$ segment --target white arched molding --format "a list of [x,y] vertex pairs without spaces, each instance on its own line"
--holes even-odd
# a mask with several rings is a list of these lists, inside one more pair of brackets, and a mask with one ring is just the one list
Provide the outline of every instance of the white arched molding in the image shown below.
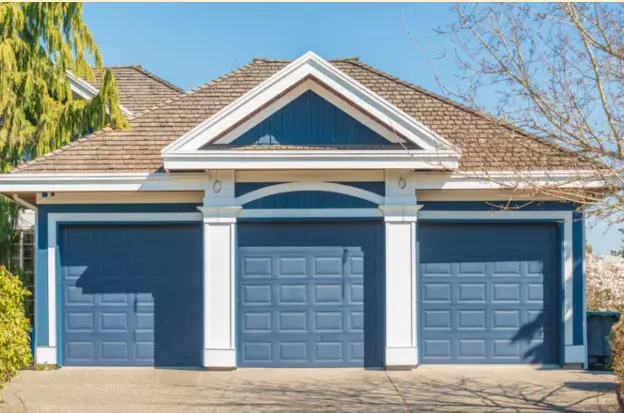
[[277,184],[261,188],[242,195],[236,198],[236,204],[242,206],[250,202],[269,196],[278,194],[291,192],[312,191],[333,192],[366,200],[379,205],[384,203],[384,197],[373,192],[347,185],[330,182],[315,181],[313,182],[294,182]]

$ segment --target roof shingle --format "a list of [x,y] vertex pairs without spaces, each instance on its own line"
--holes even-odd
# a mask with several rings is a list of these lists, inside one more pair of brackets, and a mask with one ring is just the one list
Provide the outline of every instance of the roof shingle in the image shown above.
[[[162,170],[161,150],[175,140],[266,79],[286,66],[290,62],[265,59],[255,59],[251,63],[185,94],[177,93],[155,107],[150,107],[129,120],[133,129],[125,131],[103,130],[80,139],[44,157],[28,162],[13,170],[14,173],[69,172],[99,173],[106,172],[153,172]],[[495,123],[487,116],[361,63],[356,57],[329,61],[341,70],[437,133],[458,147],[462,152],[460,170],[558,170],[582,169],[585,160],[554,145],[540,141],[527,133]]]
[[[186,92],[178,87],[146,70],[139,65],[129,65],[127,66],[111,66],[106,68],[111,70],[118,85],[120,104],[136,114],[177,96]],[[101,85],[102,76],[103,72],[96,72],[94,81],[88,82],[99,89]]]

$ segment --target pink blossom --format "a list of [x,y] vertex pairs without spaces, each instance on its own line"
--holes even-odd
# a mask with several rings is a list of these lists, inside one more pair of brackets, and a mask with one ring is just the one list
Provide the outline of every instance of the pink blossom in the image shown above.
[[624,313],[624,258],[618,256],[586,254],[586,277],[587,309],[590,311],[615,311]]

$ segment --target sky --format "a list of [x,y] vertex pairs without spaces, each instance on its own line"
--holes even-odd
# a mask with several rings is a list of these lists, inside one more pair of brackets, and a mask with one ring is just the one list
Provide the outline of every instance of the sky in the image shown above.
[[[456,67],[452,59],[454,47],[448,39],[435,33],[434,29],[451,23],[454,17],[450,4],[437,3],[148,3],[85,3],[83,17],[102,53],[105,65],[140,64],[146,69],[186,90],[192,89],[248,63],[255,57],[282,59],[295,59],[310,50],[327,59],[357,56],[365,63],[405,80],[435,92],[441,92],[434,73],[450,88],[457,80]],[[587,224],[587,239],[597,253],[606,253],[620,246],[621,237],[617,230],[603,222]]]

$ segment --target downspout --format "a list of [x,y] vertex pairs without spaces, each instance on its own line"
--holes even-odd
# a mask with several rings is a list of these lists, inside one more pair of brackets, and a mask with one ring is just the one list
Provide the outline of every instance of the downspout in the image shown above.
[[30,209],[36,212],[38,208],[34,205],[20,198],[19,197],[17,194],[13,194],[13,197],[12,197],[15,202],[28,209]]

